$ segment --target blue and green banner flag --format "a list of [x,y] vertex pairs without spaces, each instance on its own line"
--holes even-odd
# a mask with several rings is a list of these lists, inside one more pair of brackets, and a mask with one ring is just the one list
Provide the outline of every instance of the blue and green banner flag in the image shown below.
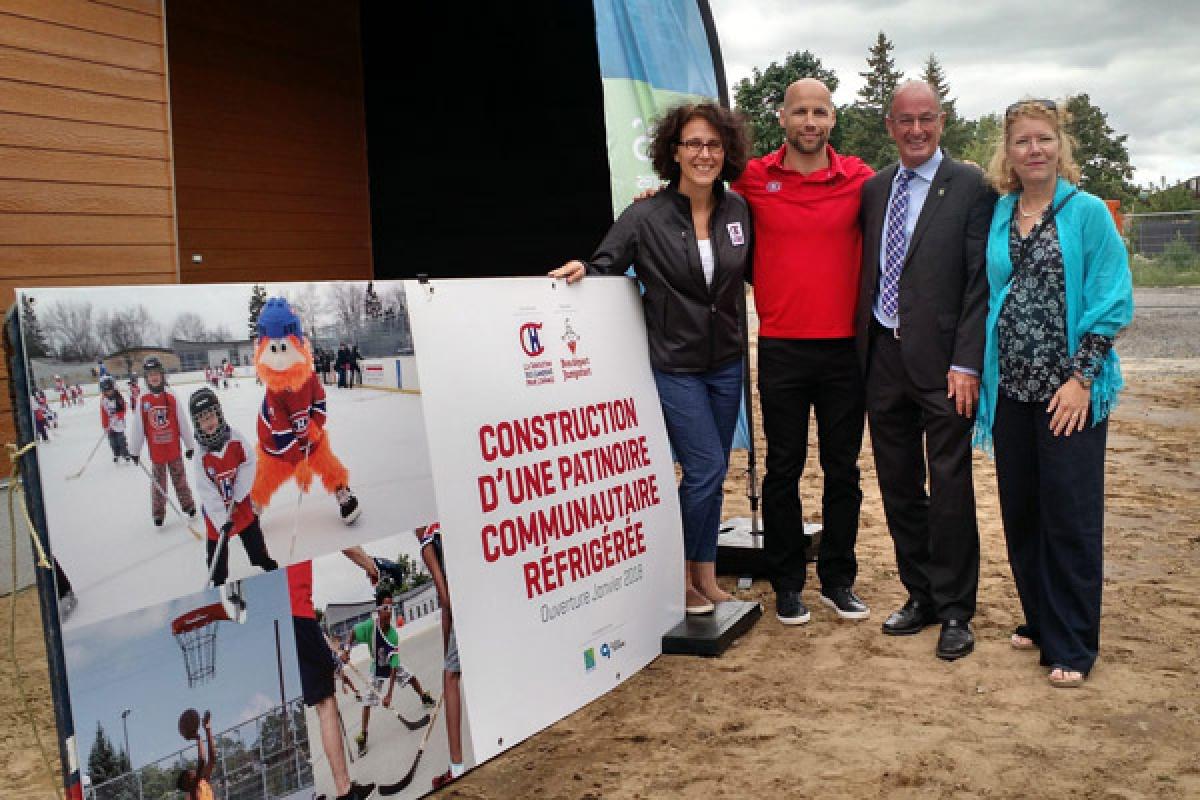
[[700,3],[695,0],[594,0],[596,31],[603,89],[614,218],[644,189],[660,185],[648,157],[649,134],[662,112],[681,103],[718,99],[720,92],[710,41]]

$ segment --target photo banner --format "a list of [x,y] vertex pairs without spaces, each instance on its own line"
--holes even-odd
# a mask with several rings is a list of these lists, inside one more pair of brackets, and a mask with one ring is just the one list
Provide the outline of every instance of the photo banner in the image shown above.
[[609,165],[614,218],[644,189],[658,186],[660,182],[652,169],[647,150],[652,126],[664,110],[681,103],[717,99],[718,84],[704,23],[697,0],[594,0],[597,42],[603,87]]
[[643,314],[635,283],[623,278],[590,278],[575,287],[543,278],[411,282],[406,285],[423,396],[432,469],[474,753],[478,762],[492,757],[612,689],[661,654],[661,636],[683,617],[683,552],[674,468],[648,358]]

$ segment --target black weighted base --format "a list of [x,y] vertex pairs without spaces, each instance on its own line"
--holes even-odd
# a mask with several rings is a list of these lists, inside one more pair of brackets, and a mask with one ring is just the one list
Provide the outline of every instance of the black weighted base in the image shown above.
[[[769,577],[763,546],[763,535],[751,533],[751,519],[738,517],[725,521],[719,529],[716,569],[716,574],[765,579]],[[809,537],[808,550],[808,561],[816,563],[822,526],[808,521],[805,525],[805,534]]]
[[668,654],[719,656],[739,637],[750,630],[764,612],[760,603],[735,600],[718,604],[714,613],[705,615],[685,615],[685,619],[663,636],[663,653]]

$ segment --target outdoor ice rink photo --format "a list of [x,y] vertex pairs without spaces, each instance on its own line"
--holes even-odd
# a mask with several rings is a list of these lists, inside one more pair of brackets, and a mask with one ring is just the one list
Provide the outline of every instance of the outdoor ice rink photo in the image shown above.
[[[127,462],[114,463],[105,442],[78,480],[66,479],[83,464],[100,434],[99,409],[94,395],[81,406],[63,408],[50,442],[38,448],[39,467],[53,552],[72,582],[79,605],[65,623],[66,630],[203,589],[207,576],[204,542],[196,539],[188,528],[204,533],[203,518],[187,520],[169,506],[162,528],[155,527],[150,514],[150,481],[140,468]],[[317,482],[303,498],[293,482],[281,487],[260,518],[269,553],[283,566],[428,523],[436,516],[419,395],[368,389],[339,390],[330,386],[327,395],[329,441],[350,470],[351,485],[364,511],[351,527],[341,523],[336,502]],[[264,390],[249,377],[240,377],[219,393],[229,425],[251,438]],[[236,536],[229,549],[230,580],[260,574],[249,562]],[[170,385],[182,403],[199,384],[174,384]],[[188,462],[189,486],[194,482]]]

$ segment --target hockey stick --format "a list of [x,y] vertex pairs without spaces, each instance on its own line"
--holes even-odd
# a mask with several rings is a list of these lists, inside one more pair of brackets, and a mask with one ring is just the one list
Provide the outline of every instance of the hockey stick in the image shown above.
[[[431,718],[429,714],[426,714],[414,721],[407,720],[401,713],[397,712],[397,719],[411,731],[415,731],[429,724]],[[351,672],[357,676],[360,680],[372,685],[370,681],[350,662],[345,662],[344,666],[349,668]]]
[[[414,777],[434,725],[431,721],[427,728],[410,769],[400,780],[393,784],[378,785],[378,790],[381,795],[386,796],[392,795],[404,790],[410,785]],[[444,698],[444,694],[439,698],[431,717],[436,718],[441,709]]]
[[[289,563],[293,561],[294,550],[298,534],[300,519],[300,512],[305,490],[296,484],[299,491],[294,519],[288,558]],[[304,463],[307,468],[308,462],[308,451],[304,450]]]
[[139,460],[135,462],[150,481],[152,488],[162,494],[167,503],[184,521],[190,533],[198,540],[203,540],[202,535],[192,527],[188,518],[183,513],[169,495],[167,491],[157,483],[149,470]]
[[107,431],[102,431],[101,435],[91,450],[83,465],[77,472],[66,476],[66,480],[74,480],[80,478],[83,473],[98,450],[101,444],[107,436]]
[[227,547],[228,539],[228,534],[224,527],[223,527],[220,533],[216,550],[214,552],[212,562],[209,566],[207,577],[204,585],[201,591],[206,591],[213,582],[213,575],[221,557],[223,548]]
[[353,764],[355,760],[349,742],[348,736],[342,715],[341,716],[340,708],[337,703],[335,698],[334,706],[337,714],[342,734],[342,742],[345,748],[350,764]]

